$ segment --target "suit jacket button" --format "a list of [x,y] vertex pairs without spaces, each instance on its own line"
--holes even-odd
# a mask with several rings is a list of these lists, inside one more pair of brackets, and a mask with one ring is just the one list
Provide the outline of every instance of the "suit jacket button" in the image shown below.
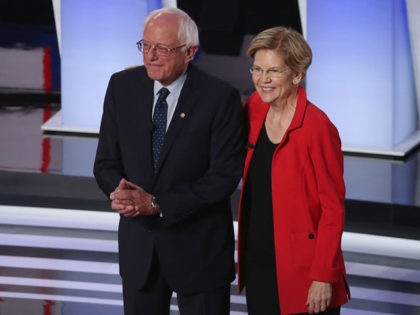
[[315,237],[316,236],[312,233],[311,232],[308,236],[309,239],[314,239]]

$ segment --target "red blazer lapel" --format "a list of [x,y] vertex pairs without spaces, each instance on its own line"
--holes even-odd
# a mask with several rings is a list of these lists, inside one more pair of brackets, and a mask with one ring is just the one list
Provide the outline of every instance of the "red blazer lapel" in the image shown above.
[[249,131],[247,145],[247,151],[244,169],[244,174],[243,179],[245,181],[248,170],[254,151],[259,135],[264,124],[265,118],[269,109],[269,104],[261,101],[259,102],[255,102],[255,99],[259,97],[256,91],[250,97],[245,105],[245,108],[248,116],[249,124]]

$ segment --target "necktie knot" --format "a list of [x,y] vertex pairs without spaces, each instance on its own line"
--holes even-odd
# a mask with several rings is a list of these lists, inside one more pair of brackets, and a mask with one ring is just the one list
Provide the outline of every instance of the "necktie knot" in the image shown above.
[[159,90],[158,95],[159,93],[159,100],[166,100],[166,99],[170,92],[167,88],[163,87]]

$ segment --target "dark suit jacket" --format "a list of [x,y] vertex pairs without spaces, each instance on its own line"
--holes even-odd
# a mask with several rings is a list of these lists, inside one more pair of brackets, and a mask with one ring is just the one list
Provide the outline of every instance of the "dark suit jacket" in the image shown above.
[[228,84],[209,76],[190,64],[175,112],[167,132],[157,174],[153,172],[151,148],[153,81],[148,77],[144,66],[115,73],[110,80],[106,95],[94,170],[95,177],[100,187],[107,196],[116,188],[121,178],[125,178],[140,186],[155,196],[164,216],[145,216],[133,218],[120,217],[119,238],[120,273],[124,281],[140,288],[145,285],[155,252],[164,277],[176,292],[191,293],[217,287],[230,282],[234,279],[234,246],[233,223],[229,196],[236,188],[241,176],[244,156],[244,141],[242,111],[239,93]]

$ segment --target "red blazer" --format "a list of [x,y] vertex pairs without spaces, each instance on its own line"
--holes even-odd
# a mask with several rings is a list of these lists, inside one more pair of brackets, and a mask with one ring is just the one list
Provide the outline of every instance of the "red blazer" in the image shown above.
[[[310,283],[315,280],[333,283],[332,307],[341,305],[347,302],[350,296],[346,278],[345,266],[341,249],[341,239],[344,226],[345,209],[344,211],[345,189],[343,177],[343,158],[338,131],[328,118],[326,114],[307,100],[305,91],[301,86],[298,91],[298,99],[295,113],[290,125],[281,142],[275,150],[272,161],[272,187],[274,234],[277,280],[282,315],[307,312],[306,302]],[[269,105],[263,102],[257,93],[253,93],[246,104],[249,120],[248,148],[243,177],[243,187],[245,187],[248,171],[256,143],[265,120]],[[239,287],[241,291],[246,284],[242,279],[246,246],[245,229],[240,216],[243,210],[247,206],[243,188],[239,206]]]

